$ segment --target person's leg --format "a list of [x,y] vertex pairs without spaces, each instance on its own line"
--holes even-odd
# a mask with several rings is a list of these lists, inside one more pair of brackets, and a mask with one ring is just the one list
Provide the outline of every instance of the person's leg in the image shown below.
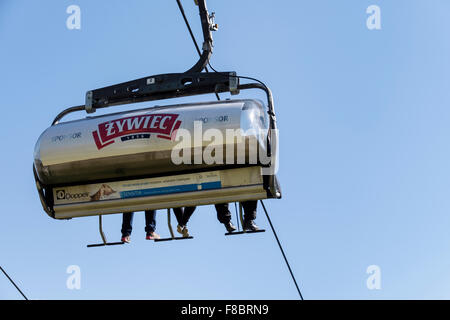
[[184,208],[175,208],[173,209],[178,222],[177,231],[179,233],[183,235],[183,237],[190,237],[189,231],[187,227],[186,226],[189,219],[195,209],[195,207],[186,207]]
[[182,219],[183,225],[187,225],[188,222],[190,218],[196,209],[196,207],[185,207],[184,210],[184,214],[183,212]]
[[257,225],[253,222],[256,218],[257,205],[257,201],[246,201],[241,203],[244,210],[244,222],[243,229],[246,231],[256,231],[259,229]]
[[145,213],[145,224],[146,238],[147,240],[151,240],[160,239],[160,236],[155,232],[156,228],[156,211],[154,210],[146,210]]
[[230,222],[231,220],[231,213],[228,208],[228,203],[224,203],[220,204],[215,204],[215,206],[217,214],[217,218],[219,222],[225,224]]
[[183,220],[184,211],[182,207],[177,207],[179,208],[173,208],[173,211],[176,217],[178,224],[179,225],[183,226],[184,225]]
[[224,224],[228,232],[232,232],[236,230],[236,228],[231,222],[231,213],[228,208],[228,203],[224,203],[222,204],[216,204],[215,206],[217,213],[217,218],[219,222]]
[[246,201],[241,203],[244,210],[244,221],[251,221],[256,219],[257,205],[257,201]]
[[145,213],[145,230],[147,234],[155,231],[156,229],[156,220],[155,215],[156,217],[156,211],[154,210],[146,210]]
[[133,213],[134,212],[125,212],[127,213],[123,213],[123,219],[121,233],[122,233],[122,237],[126,237],[131,235],[132,231]]

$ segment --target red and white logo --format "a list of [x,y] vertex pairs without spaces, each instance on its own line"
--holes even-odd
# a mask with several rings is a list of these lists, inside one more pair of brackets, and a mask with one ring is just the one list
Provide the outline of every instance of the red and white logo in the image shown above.
[[141,134],[156,133],[158,138],[161,138],[171,140],[176,136],[176,130],[181,126],[181,120],[177,120],[179,115],[177,114],[153,114],[149,115],[142,115],[123,118],[102,123],[98,125],[98,129],[92,132],[96,145],[99,150],[115,142],[115,139],[121,137],[134,134]]

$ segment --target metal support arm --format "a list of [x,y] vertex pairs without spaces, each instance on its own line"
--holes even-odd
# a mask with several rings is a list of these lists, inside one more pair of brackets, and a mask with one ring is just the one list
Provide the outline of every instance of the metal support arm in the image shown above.
[[201,72],[207,65],[212,54],[213,40],[211,32],[211,28],[212,24],[210,20],[210,17],[207,10],[206,4],[206,0],[198,0],[197,2],[199,7],[199,11],[201,22],[204,40],[202,49],[203,51],[197,63],[190,69],[185,73]]

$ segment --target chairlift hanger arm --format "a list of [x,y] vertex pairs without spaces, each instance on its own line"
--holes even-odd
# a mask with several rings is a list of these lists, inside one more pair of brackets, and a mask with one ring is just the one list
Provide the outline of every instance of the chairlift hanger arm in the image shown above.
[[[217,25],[215,25],[211,22],[209,13],[208,13],[206,5],[206,0],[195,0],[195,2],[199,7],[199,12],[201,21],[203,36],[204,40],[202,49],[203,51],[197,63],[190,69],[185,73],[200,72],[205,69],[209,62],[209,60],[212,54],[213,40],[211,30],[217,30]],[[180,0],[177,0],[178,4],[183,15],[185,18],[184,11],[181,5]]]

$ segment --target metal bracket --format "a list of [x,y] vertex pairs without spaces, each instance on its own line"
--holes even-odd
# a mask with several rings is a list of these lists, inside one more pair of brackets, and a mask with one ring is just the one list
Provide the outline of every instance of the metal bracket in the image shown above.
[[93,93],[92,91],[88,91],[86,94],[85,107],[86,112],[89,113],[93,113],[97,110],[93,107]]
[[230,72],[229,75],[230,75],[229,80],[229,90],[232,96],[233,95],[237,95],[240,93],[239,86],[239,76],[238,78],[236,72]]
[[210,31],[217,31],[219,27],[218,24],[215,23],[215,12],[213,12],[209,15],[210,25]]

